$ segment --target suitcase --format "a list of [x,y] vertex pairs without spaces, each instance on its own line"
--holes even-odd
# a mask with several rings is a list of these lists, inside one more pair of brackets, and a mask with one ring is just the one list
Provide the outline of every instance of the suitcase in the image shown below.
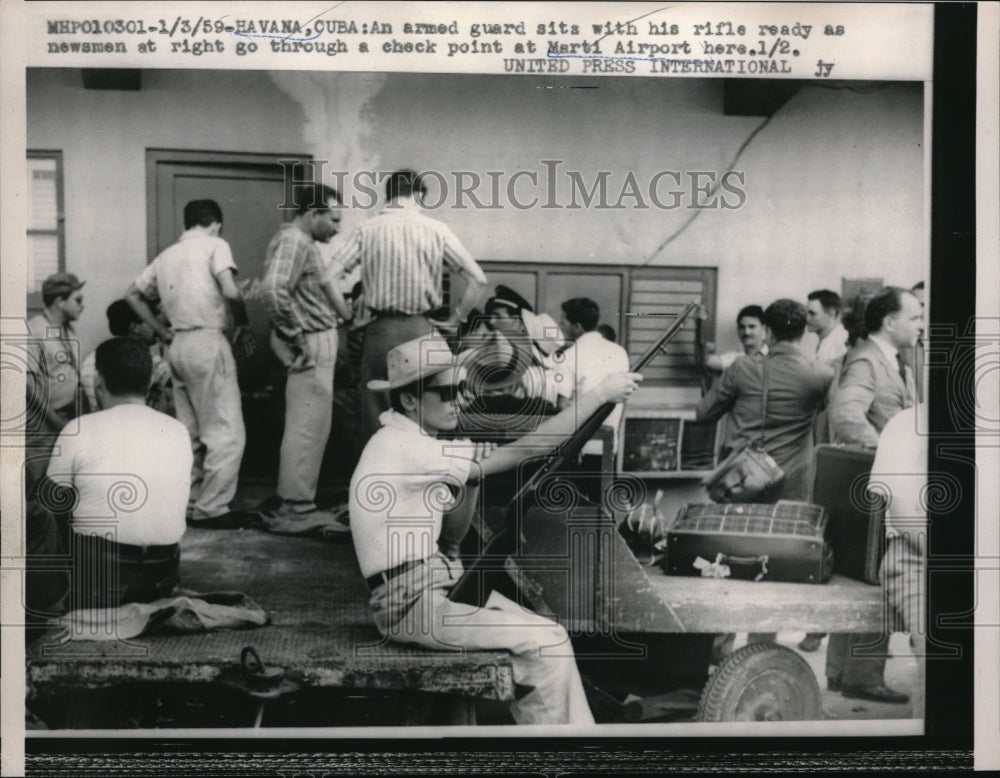
[[833,561],[831,548],[824,538],[826,515],[822,507],[803,502],[781,501],[774,503],[689,504],[682,508],[675,523],[668,530],[663,564],[665,572],[672,575],[702,575],[699,559],[728,566],[730,577],[758,580],[815,583],[826,582],[832,573]]
[[860,447],[824,443],[815,448],[815,472],[812,488],[812,502],[823,507],[828,515],[827,538],[835,553],[835,572],[841,575],[873,584],[879,584],[878,570],[884,549],[884,502],[867,492],[868,479],[874,459],[874,450]]

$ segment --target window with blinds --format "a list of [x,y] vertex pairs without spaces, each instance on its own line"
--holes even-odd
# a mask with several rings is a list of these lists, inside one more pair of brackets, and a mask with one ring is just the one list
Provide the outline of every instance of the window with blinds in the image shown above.
[[[650,269],[644,268],[630,274],[630,285],[627,348],[631,360],[635,360],[651,347],[677,314],[692,300],[697,300],[709,309],[710,320],[702,322],[702,340],[712,340],[714,336],[715,269],[665,268]],[[695,365],[696,319],[692,316],[686,320],[681,330],[644,372],[646,384],[664,384],[700,386],[700,373]]]
[[[489,280],[487,296],[492,295],[497,284],[510,286],[532,303],[536,311],[550,313],[557,321],[561,314],[561,302],[573,297],[589,297],[597,302],[602,312],[601,320],[615,330],[617,341],[625,347],[632,362],[636,361],[671,324],[675,315],[690,301],[696,300],[708,308],[708,318],[701,323],[703,341],[714,341],[717,268],[708,267],[642,267],[580,264],[576,265],[481,261]],[[695,363],[696,321],[690,317],[677,337],[646,367],[644,385],[700,386],[700,373]],[[452,295],[459,295],[465,290],[460,278],[452,280]]]
[[42,308],[41,289],[42,283],[46,277],[65,268],[65,256],[63,224],[62,153],[57,151],[29,151],[27,155],[28,190],[27,207],[27,289],[29,310]]

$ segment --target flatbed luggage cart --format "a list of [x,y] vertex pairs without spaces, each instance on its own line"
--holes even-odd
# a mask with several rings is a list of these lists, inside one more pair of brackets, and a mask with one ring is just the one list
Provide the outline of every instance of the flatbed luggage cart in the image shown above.
[[[882,631],[886,612],[880,587],[836,575],[823,585],[666,575],[660,566],[640,563],[618,530],[618,521],[580,497],[574,505],[534,507],[522,517],[518,547],[506,561],[498,558],[479,567],[483,592],[496,587],[534,610],[557,619],[569,633],[594,706],[609,721],[692,718],[703,721],[813,720],[821,717],[820,689],[810,665],[794,650],[770,642],[747,645],[714,664],[712,649],[715,636],[726,633],[797,631],[818,633]],[[488,537],[492,530],[480,526],[478,530]]]
[[[272,615],[271,625],[255,629],[188,635],[149,635],[124,641],[52,643],[54,633],[31,644],[27,654],[28,699],[31,707],[43,710],[61,697],[100,700],[99,691],[173,687],[205,700],[231,698],[218,722],[209,721],[210,704],[171,725],[166,708],[155,718],[134,695],[132,709],[78,705],[76,713],[50,725],[71,728],[198,726],[252,726],[265,702],[262,726],[272,726],[298,708],[301,726],[377,723],[377,705],[390,704],[397,724],[472,724],[479,701],[509,702],[515,692],[509,656],[504,652],[434,652],[381,643],[368,613],[367,594],[350,545],[309,538],[283,537],[257,531],[192,530],[182,542],[182,583],[193,590],[243,590]],[[883,608],[880,587],[836,576],[826,584],[812,585],[669,576],[636,560],[610,521],[582,511],[556,535],[575,545],[574,557],[561,556],[554,545],[503,569],[508,584],[519,579],[528,604],[542,611],[563,610],[573,618],[562,619],[570,632],[600,720],[637,721],[676,717],[716,720],[815,718],[819,716],[817,684],[804,660],[788,648],[766,644],[739,649],[708,675],[713,634],[728,632],[797,630],[856,632],[881,629]],[[264,665],[301,689],[283,698],[238,693],[228,681],[240,674],[242,648],[252,646]],[[587,601],[565,597],[570,579],[590,569],[583,582],[602,583]],[[307,706],[303,700],[343,699],[339,717],[321,704]],[[541,535],[554,536],[540,523],[534,524]]]
[[[506,505],[489,505],[463,546],[468,562],[465,573],[450,595],[451,599],[482,605],[491,587],[560,622],[573,637],[575,654],[597,707],[604,706],[612,717],[637,720],[695,713],[700,720],[807,720],[821,717],[820,688],[810,667],[796,652],[771,642],[751,644],[723,659],[712,673],[712,644],[717,634],[790,630],[813,632],[880,632],[885,621],[881,588],[837,576],[825,584],[797,584],[667,576],[657,567],[641,566],[617,529],[627,505],[616,506],[615,488],[608,477],[613,468],[606,457],[602,479],[603,507],[588,501],[574,488],[573,465],[584,444],[595,436],[614,407],[608,403],[583,422],[576,434],[553,452],[524,467],[511,481],[518,488]],[[631,369],[640,373],[691,315],[701,315],[701,306],[693,301],[678,314],[674,322]],[[508,439],[514,434],[474,419],[482,440],[495,434]],[[508,420],[504,427],[522,433],[526,420]]]

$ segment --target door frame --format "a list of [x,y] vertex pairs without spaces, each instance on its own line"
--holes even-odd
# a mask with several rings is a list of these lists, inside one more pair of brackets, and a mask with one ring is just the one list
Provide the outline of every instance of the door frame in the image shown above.
[[[147,221],[147,264],[153,260],[159,252],[157,185],[157,173],[160,165],[173,163],[194,166],[203,165],[207,167],[223,165],[251,170],[273,170],[273,166],[284,160],[304,163],[313,161],[312,155],[301,153],[283,153],[235,152],[146,148],[146,199]],[[164,245],[169,245],[175,241],[177,236],[173,235]]]

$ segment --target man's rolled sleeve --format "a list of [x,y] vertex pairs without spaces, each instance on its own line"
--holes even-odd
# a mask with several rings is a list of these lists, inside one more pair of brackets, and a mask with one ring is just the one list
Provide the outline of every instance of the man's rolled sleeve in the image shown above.
[[210,266],[212,275],[216,277],[226,270],[232,270],[234,275],[238,274],[238,269],[236,266],[229,244],[225,240],[218,238],[212,252],[210,259]]
[[485,285],[487,281],[485,273],[460,241],[446,226],[444,232],[443,260],[447,265],[472,281]]
[[138,277],[133,281],[136,288],[144,297],[149,298],[157,297],[158,295],[156,262],[155,261],[145,267]]

